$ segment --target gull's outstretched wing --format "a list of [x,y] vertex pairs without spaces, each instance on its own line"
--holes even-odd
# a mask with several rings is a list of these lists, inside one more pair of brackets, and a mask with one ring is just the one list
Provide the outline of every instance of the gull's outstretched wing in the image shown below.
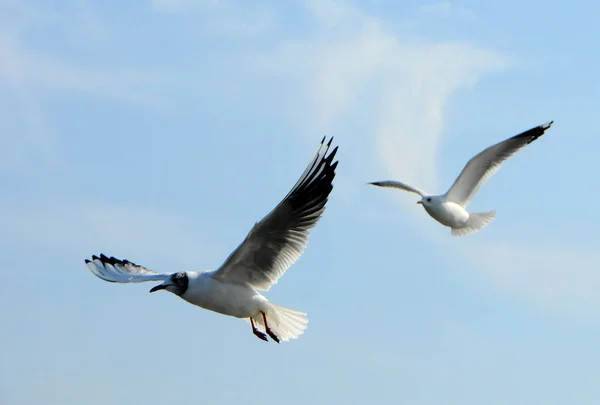
[[548,123],[538,126],[485,149],[469,161],[446,195],[447,200],[451,201],[466,207],[475,195],[480,187],[496,172],[505,161],[521,149],[534,141],[543,135],[548,128],[552,125],[553,121],[548,122]]
[[101,253],[100,257],[94,255],[91,260],[86,259],[85,263],[93,274],[102,279],[109,282],[122,283],[135,283],[149,281],[163,281],[169,278],[171,274],[163,273],[159,273],[138,265],[127,260],[120,260],[113,257],[108,257]]
[[381,187],[395,188],[414,193],[423,197],[427,194],[421,190],[398,181],[379,181],[377,182],[371,182],[367,184],[369,184]]
[[266,216],[253,227],[243,242],[233,251],[220,268],[213,273],[214,278],[232,283],[248,284],[259,290],[268,290],[301,255],[308,242],[310,228],[314,227],[324,212],[326,203],[333,188],[332,184],[338,162],[333,162],[337,147],[327,156],[333,137],[325,146],[323,138],[319,149],[301,177],[285,198]]

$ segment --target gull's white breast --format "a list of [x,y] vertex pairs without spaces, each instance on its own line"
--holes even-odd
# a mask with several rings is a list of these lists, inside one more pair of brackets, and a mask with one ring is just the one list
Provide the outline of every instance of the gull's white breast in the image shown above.
[[189,281],[188,288],[181,297],[190,303],[215,312],[240,318],[247,318],[257,315],[263,308],[267,300],[255,290],[251,287],[246,285],[222,282],[213,278],[210,272],[198,273],[192,272],[188,272]]
[[459,228],[464,227],[469,218],[469,214],[463,207],[456,203],[444,200],[439,200],[432,204],[423,205],[425,209],[429,214],[429,215],[442,224],[454,228]]

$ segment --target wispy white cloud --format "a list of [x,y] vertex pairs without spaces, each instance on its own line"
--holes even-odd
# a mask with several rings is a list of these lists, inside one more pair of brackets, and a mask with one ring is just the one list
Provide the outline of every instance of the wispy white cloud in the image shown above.
[[[384,20],[372,17],[354,7],[338,1],[307,2],[310,13],[319,26],[314,38],[280,42],[272,52],[258,55],[257,66],[279,74],[297,77],[306,90],[306,105],[310,112],[301,116],[317,116],[314,126],[319,132],[334,133],[348,121],[356,122],[352,115],[367,109],[374,114],[364,118],[360,128],[368,128],[370,138],[376,145],[381,177],[397,178],[433,192],[438,191],[438,152],[441,145],[448,102],[457,90],[471,88],[488,73],[505,70],[514,64],[513,58],[466,42],[408,40],[387,29]],[[431,235],[433,242],[450,255],[473,265],[485,274],[492,283],[507,292],[552,308],[579,308],[589,303],[600,304],[600,280],[593,270],[599,258],[593,252],[563,249],[558,242],[552,248],[530,245],[475,243],[461,241],[466,248],[457,250],[455,240],[445,233]],[[389,193],[408,209],[414,210],[419,231],[429,232],[436,224],[422,212],[417,212],[413,200],[400,193]],[[449,3],[439,3],[422,8],[422,13],[447,12],[467,18],[475,17],[466,10],[456,9]],[[356,136],[366,136],[355,131]]]
[[261,54],[256,58],[260,67],[288,75],[296,75],[306,84],[308,100],[313,109],[318,129],[327,133],[347,119],[349,112],[366,105],[376,106],[374,116],[367,118],[387,176],[402,173],[404,179],[431,189],[436,186],[435,159],[443,126],[443,110],[451,94],[460,88],[470,88],[487,73],[504,69],[511,63],[510,59],[498,53],[459,42],[422,42],[406,40],[385,27],[385,21],[365,14],[356,8],[337,1],[312,1],[307,3],[309,11],[318,23],[319,30],[313,39],[282,42],[272,53]]

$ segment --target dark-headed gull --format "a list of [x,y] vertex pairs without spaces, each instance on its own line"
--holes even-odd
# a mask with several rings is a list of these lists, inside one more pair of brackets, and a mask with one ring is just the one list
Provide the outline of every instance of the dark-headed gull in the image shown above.
[[397,181],[383,181],[368,183],[376,186],[396,188],[417,194],[422,197],[418,204],[422,204],[427,213],[437,221],[446,226],[450,227],[452,236],[464,236],[482,229],[494,219],[496,212],[492,211],[481,213],[471,213],[465,210],[479,189],[500,167],[503,163],[517,152],[543,135],[553,122],[553,121],[536,127],[489,147],[471,159],[466,165],[452,186],[445,194],[433,196],[419,189]]
[[216,271],[185,271],[173,273],[158,273],[131,262],[101,255],[85,261],[92,273],[107,282],[132,283],[151,281],[163,281],[149,291],[166,290],[197,306],[223,314],[249,320],[254,334],[261,339],[267,341],[267,335],[277,342],[293,339],[302,334],[308,323],[305,313],[282,307],[270,302],[256,290],[268,291],[292,264],[300,257],[308,242],[310,228],[314,227],[324,212],[326,203],[332,190],[337,161],[333,162],[337,147],[328,154],[332,139],[326,145],[323,137],[320,148],[296,184],[282,201],[266,216],[251,229],[245,239]]

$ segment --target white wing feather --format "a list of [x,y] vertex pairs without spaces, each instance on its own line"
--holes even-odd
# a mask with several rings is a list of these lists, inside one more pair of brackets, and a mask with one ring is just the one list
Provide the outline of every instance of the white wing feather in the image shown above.
[[268,290],[301,255],[308,242],[309,236],[309,229],[316,225],[325,209],[325,205],[332,190],[337,162],[332,162],[338,149],[337,147],[327,156],[332,139],[324,147],[324,137],[320,148],[303,174],[289,193],[272,211],[253,227],[243,242],[233,251],[220,268],[213,273],[213,277],[224,281],[250,285],[259,290]]
[[553,121],[536,127],[489,147],[471,159],[464,168],[452,186],[445,195],[448,201],[454,202],[466,208],[476,194],[479,189],[500,167],[505,161],[527,145],[531,143],[543,135],[548,128],[552,125]]
[[127,260],[120,260],[113,257],[108,257],[101,253],[100,257],[94,255],[91,260],[85,259],[86,264],[92,273],[105,281],[119,283],[136,283],[148,281],[163,281],[169,278],[170,273],[159,273],[138,265]]
[[423,198],[427,193],[419,189],[398,181],[379,181],[377,182],[373,182],[369,183],[369,184],[381,187],[395,188],[414,193],[419,195]]

